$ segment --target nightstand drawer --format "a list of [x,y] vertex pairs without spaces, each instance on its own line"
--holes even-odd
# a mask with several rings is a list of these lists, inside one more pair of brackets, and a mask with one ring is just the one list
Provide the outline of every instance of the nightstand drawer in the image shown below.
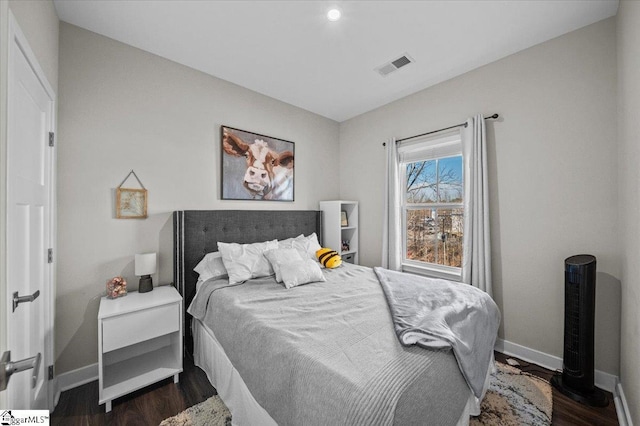
[[102,323],[102,328],[103,343],[102,348],[103,352],[107,352],[167,334],[179,331],[179,303],[165,305],[104,319]]

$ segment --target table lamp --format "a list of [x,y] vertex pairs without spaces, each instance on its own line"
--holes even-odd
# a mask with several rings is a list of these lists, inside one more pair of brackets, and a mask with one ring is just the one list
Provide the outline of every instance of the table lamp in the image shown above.
[[143,254],[135,254],[135,275],[140,276],[139,287],[138,289],[139,293],[145,293],[153,290],[153,285],[151,275],[156,272],[156,253],[147,253]]

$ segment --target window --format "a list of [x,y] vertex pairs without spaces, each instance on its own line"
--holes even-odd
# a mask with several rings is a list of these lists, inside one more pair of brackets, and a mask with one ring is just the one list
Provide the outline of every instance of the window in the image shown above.
[[459,277],[461,273],[463,246],[464,192],[462,148],[459,133],[451,135],[413,142],[409,145],[404,145],[399,148],[400,164],[400,180],[402,199],[403,269],[425,271],[447,276]]

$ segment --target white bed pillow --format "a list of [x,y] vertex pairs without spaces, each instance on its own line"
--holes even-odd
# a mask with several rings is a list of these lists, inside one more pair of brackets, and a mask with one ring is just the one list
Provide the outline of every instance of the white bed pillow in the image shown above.
[[304,260],[296,249],[292,248],[279,248],[277,249],[265,251],[264,255],[270,263],[275,273],[276,279],[277,282],[282,283],[281,270],[281,266],[286,263]]
[[274,271],[269,262],[263,255],[265,251],[279,248],[277,240],[248,244],[226,243],[218,242],[218,250],[222,255],[222,259],[229,276],[229,283],[233,284],[245,281],[249,279],[273,275]]
[[310,259],[304,259],[297,261],[281,264],[280,271],[284,285],[288,289],[301,285],[313,282],[326,281],[326,280],[318,263]]
[[212,278],[225,278],[229,276],[223,262],[221,253],[217,251],[206,254],[194,269],[195,272],[199,274],[199,280],[206,281]]
[[293,241],[296,239],[304,238],[303,234],[298,235],[300,236],[290,238],[283,240],[279,240],[278,243],[278,247],[282,249],[283,248],[292,248],[293,246]]
[[316,251],[321,248],[316,234],[315,232],[308,236],[300,236],[295,238],[292,243],[292,247],[299,251],[299,252],[304,259],[308,258],[317,262]]

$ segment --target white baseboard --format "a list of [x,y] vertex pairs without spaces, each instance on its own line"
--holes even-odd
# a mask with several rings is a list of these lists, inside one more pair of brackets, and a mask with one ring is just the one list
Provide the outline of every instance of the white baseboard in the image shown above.
[[622,386],[621,382],[618,382],[613,393],[614,397],[614,401],[619,424],[621,426],[634,426],[631,418],[629,409],[625,395]]
[[84,367],[61,374],[56,377],[56,393],[54,402],[57,406],[61,392],[66,391],[93,381],[98,380],[98,362]]
[[[562,369],[562,358],[544,353],[533,349],[498,338],[494,347],[495,350],[506,355],[510,355],[554,371]],[[613,393],[618,382],[618,376],[595,369],[594,376],[594,382],[597,387]]]

